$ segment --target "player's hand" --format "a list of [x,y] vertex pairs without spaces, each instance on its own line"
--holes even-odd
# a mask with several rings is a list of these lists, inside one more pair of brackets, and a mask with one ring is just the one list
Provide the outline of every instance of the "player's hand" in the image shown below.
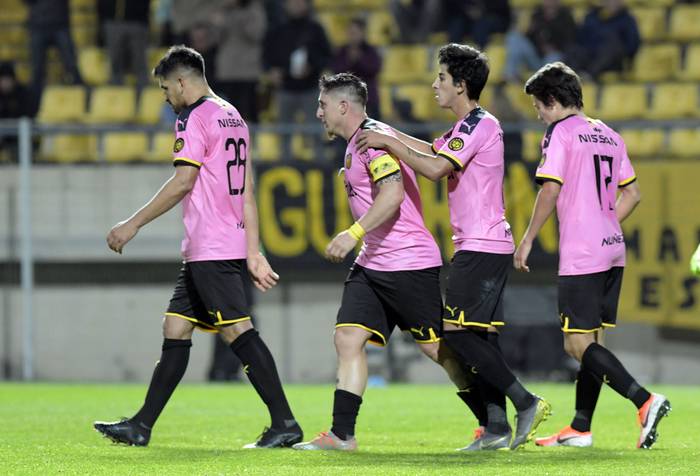
[[337,235],[328,245],[325,251],[325,255],[328,260],[335,263],[341,263],[347,255],[356,245],[358,240],[352,237],[347,230],[345,230]]
[[362,130],[358,136],[356,142],[357,149],[359,153],[364,153],[370,148],[388,150],[390,141],[394,136],[381,132],[370,130]]
[[279,275],[275,272],[274,272],[266,258],[262,254],[258,253],[255,255],[247,257],[247,264],[250,276],[253,283],[260,291],[264,292],[276,285],[279,279]]
[[697,275],[695,276],[700,275],[700,245],[698,245],[698,247],[695,252],[691,258],[690,263],[690,269],[692,274]]
[[128,220],[125,220],[116,224],[110,231],[106,239],[109,248],[117,253],[121,254],[124,247],[137,233],[140,229]]
[[532,243],[528,241],[523,240],[517,248],[514,255],[514,266],[516,270],[523,272],[529,272],[530,270],[527,264],[527,260],[531,251],[532,247]]

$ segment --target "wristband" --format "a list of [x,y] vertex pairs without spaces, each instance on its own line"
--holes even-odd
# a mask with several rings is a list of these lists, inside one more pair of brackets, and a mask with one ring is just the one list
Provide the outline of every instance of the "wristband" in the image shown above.
[[358,241],[362,239],[366,233],[365,231],[359,223],[360,222],[356,222],[347,230],[350,235],[351,236]]

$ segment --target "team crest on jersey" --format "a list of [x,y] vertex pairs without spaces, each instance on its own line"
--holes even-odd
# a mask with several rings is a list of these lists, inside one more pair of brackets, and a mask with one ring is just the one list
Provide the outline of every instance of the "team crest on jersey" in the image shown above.
[[347,154],[345,158],[345,169],[350,169],[352,164],[352,154]]
[[448,143],[448,148],[453,151],[458,151],[462,149],[464,145],[464,141],[460,138],[452,138]]
[[181,152],[180,151],[184,148],[184,144],[185,142],[183,138],[177,138],[174,144],[174,145],[173,149],[175,153]]

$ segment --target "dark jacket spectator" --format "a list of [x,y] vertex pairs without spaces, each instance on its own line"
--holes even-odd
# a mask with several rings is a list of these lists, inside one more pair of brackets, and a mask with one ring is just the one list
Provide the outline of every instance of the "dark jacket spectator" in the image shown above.
[[360,18],[354,18],[350,23],[348,30],[348,43],[339,49],[333,60],[333,69],[335,73],[346,72],[352,72],[366,82],[368,89],[367,111],[369,116],[380,120],[378,84],[376,82],[382,66],[382,58],[376,49],[366,41],[366,22]]
[[443,14],[445,23],[447,27],[449,42],[462,43],[465,35],[470,36],[480,49],[484,49],[493,33],[504,33],[509,29],[511,22],[511,10],[508,0],[443,0]]
[[0,65],[0,118],[5,119],[11,119],[18,118],[29,115],[31,111],[31,107],[30,98],[28,90],[17,81],[13,64],[8,62],[2,62]]

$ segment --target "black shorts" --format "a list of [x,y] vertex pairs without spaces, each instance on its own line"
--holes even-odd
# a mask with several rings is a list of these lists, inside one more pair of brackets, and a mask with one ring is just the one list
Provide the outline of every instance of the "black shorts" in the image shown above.
[[249,310],[241,274],[245,260],[224,260],[222,261],[203,261],[184,263],[179,275],[172,297],[165,315],[178,317],[188,320],[200,329],[211,332],[217,332],[220,327],[231,325],[241,321],[250,320]]
[[376,271],[354,264],[346,280],[340,309],[338,313],[336,327],[359,327],[371,332],[370,342],[382,346],[386,344],[395,326],[404,331],[409,331],[417,343],[438,342],[441,328],[440,318],[442,307],[439,278],[439,267],[418,270],[402,271]]
[[562,331],[572,333],[585,333],[594,332],[605,327],[615,327],[619,297],[621,289],[624,267],[614,267],[609,270],[592,274],[565,276],[559,276],[558,285],[558,305]]
[[443,322],[465,326],[474,326],[484,328],[491,326],[500,326],[505,325],[503,303],[503,295],[509,271],[512,264],[512,255],[470,251],[458,251],[453,257],[447,284],[445,308],[443,315]]

